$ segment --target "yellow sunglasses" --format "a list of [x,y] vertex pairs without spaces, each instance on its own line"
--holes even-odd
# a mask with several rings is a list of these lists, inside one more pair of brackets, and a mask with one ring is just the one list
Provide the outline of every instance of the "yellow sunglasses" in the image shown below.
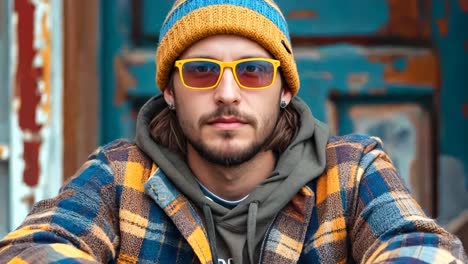
[[264,58],[250,58],[227,62],[204,58],[189,58],[175,61],[175,66],[178,70],[181,81],[186,88],[198,90],[206,90],[216,88],[221,80],[225,67],[231,68],[235,79],[240,88],[246,89],[255,90],[268,88],[272,85],[276,77],[278,67],[281,65],[279,60]]

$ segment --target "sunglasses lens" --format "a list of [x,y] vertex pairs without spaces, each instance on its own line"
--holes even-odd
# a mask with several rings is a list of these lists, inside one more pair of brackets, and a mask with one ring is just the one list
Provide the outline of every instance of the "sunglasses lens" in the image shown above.
[[184,63],[182,69],[182,74],[185,84],[193,88],[206,88],[215,85],[219,77],[220,71],[220,66],[214,62],[202,61],[193,61]]
[[252,89],[259,88],[263,88],[272,84],[273,80],[275,67],[271,62],[258,60],[253,60],[251,61],[247,61],[239,63],[236,68],[236,74],[240,83],[244,86]]

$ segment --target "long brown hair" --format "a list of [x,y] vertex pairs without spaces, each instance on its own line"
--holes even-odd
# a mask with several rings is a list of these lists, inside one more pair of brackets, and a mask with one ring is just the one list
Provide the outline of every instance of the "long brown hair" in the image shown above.
[[[153,118],[150,124],[151,136],[155,142],[171,150],[180,154],[185,155],[187,150],[187,141],[180,126],[175,112],[166,107],[166,108]],[[297,110],[291,102],[286,108],[281,110],[280,112],[278,121],[271,136],[266,143],[264,150],[273,150],[274,152],[279,154],[283,152],[292,141],[300,125],[300,118]]]

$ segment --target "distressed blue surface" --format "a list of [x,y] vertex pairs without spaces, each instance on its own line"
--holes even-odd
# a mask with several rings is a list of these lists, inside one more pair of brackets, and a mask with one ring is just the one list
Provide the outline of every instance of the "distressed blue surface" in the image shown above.
[[[277,3],[282,10],[289,24],[290,32],[293,35],[306,36],[322,36],[345,35],[359,36],[360,35],[372,35],[377,33],[377,31],[388,24],[389,20],[389,9],[387,0],[363,0],[359,1],[345,0],[312,1],[296,0],[278,0]],[[313,11],[317,16],[309,18],[290,18],[291,11]]]
[[[355,96],[381,93],[398,95],[402,97],[413,97],[430,95],[433,91],[433,87],[422,85],[410,85],[403,83],[389,83],[384,78],[384,64],[381,62],[374,62],[370,61],[366,52],[362,47],[346,44],[337,44],[315,48],[296,50],[296,57],[299,73],[301,77],[301,87],[299,94],[310,106],[315,116],[322,121],[327,122],[326,109],[326,102],[329,96],[332,91],[342,94],[351,94]],[[359,83],[349,84],[349,75],[365,76],[365,80]],[[397,61],[398,67],[403,69],[406,65],[406,60]]]
[[[154,77],[156,70],[155,61],[153,56],[146,58],[144,63],[140,64],[129,65],[127,69],[128,69],[129,73],[134,77],[138,84],[134,88],[129,90],[129,95],[140,96],[146,96],[150,97],[155,95],[155,94],[159,93],[159,89],[157,87],[155,82]],[[153,76],[153,78],[150,77]]]
[[[433,46],[427,46],[437,52],[440,63],[440,91],[438,99],[438,148],[440,161],[439,166],[439,219],[447,220],[452,219],[461,211],[467,208],[468,174],[468,156],[465,151],[468,146],[468,122],[462,112],[463,105],[468,103],[468,52],[466,48],[468,37],[468,13],[463,13],[458,0],[435,0],[431,2],[432,16],[431,21]],[[341,95],[340,99],[335,101],[340,121],[340,133],[352,132],[354,127],[348,111],[353,104],[386,103],[402,103],[409,102],[419,104],[424,110],[428,109],[433,93],[433,86],[387,83],[383,77],[384,67],[382,63],[370,61],[361,47],[339,43],[313,49],[309,46],[310,52],[295,53],[301,78],[301,89],[299,94],[310,106],[315,116],[322,121],[328,122],[326,103],[332,91]],[[349,0],[306,1],[300,0],[276,0],[289,22],[289,29],[292,35],[313,37],[371,36],[389,25],[390,14],[388,0],[364,0],[357,2]],[[115,85],[115,75],[112,67],[114,58],[124,50],[133,49],[130,39],[130,0],[102,0],[101,5],[101,40],[101,99],[100,142],[104,143],[118,137],[133,137],[133,118],[130,113],[132,102],[127,102],[119,106],[114,105]],[[132,98],[146,98],[158,93],[154,80],[154,56],[149,56],[143,64],[131,65],[127,68],[137,81],[137,85],[127,93]],[[159,1],[143,0],[144,7],[141,19],[143,33],[151,35],[156,39],[166,11],[174,1],[167,0]],[[386,124],[370,127],[370,133],[383,134],[393,130],[392,136],[401,137],[402,144],[410,142],[413,136],[406,120],[402,116],[398,129],[394,130]],[[440,36],[436,21],[446,20],[449,26],[449,35]],[[291,12],[311,10],[315,15],[308,18],[290,18]],[[393,60],[393,68],[403,71],[408,66],[405,58]],[[363,77],[363,82],[349,82],[350,72]],[[373,94],[382,94],[381,99],[368,97]],[[155,50],[157,43],[150,43],[151,49]],[[455,187],[463,189],[457,192],[453,191]]]
[[[432,95],[420,96],[409,96],[401,94],[393,96],[384,96],[380,98],[364,97],[351,98],[343,96],[334,101],[337,111],[337,115],[339,119],[339,134],[358,133],[363,133],[379,137],[384,143],[385,150],[391,158],[401,177],[404,181],[407,187],[411,190],[411,176],[414,176],[414,163],[421,159],[425,162],[424,158],[417,156],[417,151],[419,138],[428,131],[417,131],[421,127],[416,127],[419,122],[424,122],[420,118],[430,119]],[[378,110],[373,107],[377,106],[381,107],[386,105],[390,105],[404,107],[406,108],[386,112],[386,116],[382,117],[382,109]],[[353,117],[350,114],[352,109],[356,110],[359,109],[364,114]],[[425,211],[432,216],[432,211]]]
[[[9,53],[11,49],[9,44],[10,40],[8,33],[9,33],[10,22],[8,18],[12,8],[10,1],[0,1],[0,61],[2,62],[0,65],[0,145],[9,145],[10,137],[10,119],[11,113],[8,109],[11,107],[10,72],[11,63],[10,62]],[[8,218],[10,210],[9,201],[9,170],[11,169],[8,162],[0,161],[0,240],[9,230],[10,223]]]
[[[433,39],[440,56],[442,78],[440,96],[441,105],[440,148],[442,154],[453,156],[462,160],[465,167],[465,184],[467,190],[468,188],[468,157],[467,153],[468,141],[468,120],[463,116],[462,109],[462,105],[468,103],[468,51],[466,47],[468,40],[468,12],[463,12],[457,0],[437,1],[433,1],[433,25],[432,23]],[[435,22],[442,19],[448,22],[449,28],[447,36],[442,36]],[[445,10],[446,5],[450,8],[447,13]]]
[[[432,5],[432,24],[433,40],[440,57],[441,85],[440,93],[439,134],[439,204],[439,218],[442,223],[446,223],[459,215],[461,211],[468,209],[468,156],[467,152],[468,144],[468,119],[462,114],[462,105],[468,103],[468,52],[467,48],[468,38],[468,12],[463,12],[460,5],[461,1],[453,0],[433,0]],[[441,35],[437,22],[445,20],[448,24],[448,36]]]
[[[390,12],[387,0],[362,0],[358,3],[350,0],[307,1],[301,0],[277,0],[276,2],[282,10],[289,24],[290,35],[307,36],[325,36],[346,35],[351,36],[374,35],[382,28],[386,27],[389,22]],[[165,17],[157,15],[159,13],[165,14],[165,10],[169,10],[173,1],[163,1],[143,0],[142,31],[146,34],[157,37],[163,21]],[[293,18],[289,16],[291,12],[306,10],[315,12],[317,16],[310,18]]]
[[125,103],[121,105],[116,105],[114,100],[116,92],[115,72],[113,67],[115,57],[121,52],[123,48],[131,46],[130,39],[130,10],[129,1],[125,0],[104,0],[99,2],[101,6],[100,11],[101,26],[100,29],[101,38],[100,47],[100,58],[101,60],[99,77],[100,85],[100,105],[99,140],[100,144],[104,144],[118,138],[123,137],[131,136],[134,129],[130,121],[129,110],[129,105]]
[[165,15],[170,9],[174,1],[164,0],[160,1],[150,0],[143,0],[142,3],[143,4],[142,17],[139,18],[141,22],[141,29],[143,34],[155,36],[155,40],[159,38],[159,32],[165,19]]

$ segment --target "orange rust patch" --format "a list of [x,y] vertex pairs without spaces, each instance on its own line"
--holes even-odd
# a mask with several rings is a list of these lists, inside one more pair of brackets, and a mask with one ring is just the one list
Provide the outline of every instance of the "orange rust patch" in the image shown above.
[[287,17],[290,18],[296,19],[301,18],[312,18],[317,17],[317,13],[315,11],[307,10],[295,10],[297,11],[292,11],[287,14]]
[[442,36],[447,36],[448,34],[449,29],[448,28],[448,23],[446,19],[438,19],[437,22],[436,21],[439,30],[439,34]]
[[43,17],[41,23],[42,34],[41,38],[42,38],[46,45],[42,48],[40,52],[43,59],[43,66],[42,76],[44,83],[44,88],[43,95],[41,95],[45,97],[45,100],[42,100],[41,107],[42,111],[46,114],[48,118],[45,123],[50,123],[51,105],[51,81],[52,75],[51,70],[52,72],[51,61],[51,52],[52,38],[50,30],[47,25],[47,21],[49,18],[49,13],[45,14]]
[[0,145],[0,160],[4,160],[8,159],[9,153],[8,147],[4,145]]
[[29,209],[32,208],[32,207],[36,201],[35,200],[35,195],[33,194],[28,194],[30,195],[26,195],[22,197],[21,202],[25,204],[26,204]]
[[389,22],[383,29],[379,30],[379,34],[390,35],[395,35],[407,38],[428,38],[430,35],[430,21],[425,18],[430,17],[430,4],[429,0],[415,1],[388,0],[389,12]]
[[347,83],[350,84],[348,85],[353,87],[360,86],[364,86],[369,80],[369,73],[365,72],[353,72],[355,73],[350,73],[347,78]]
[[466,120],[468,117],[468,103],[464,103],[462,106],[462,110],[463,116]]
[[373,88],[368,91],[368,94],[373,95],[383,95],[388,93],[386,92],[388,92],[386,88]]
[[468,0],[459,0],[460,7],[463,12],[468,12]]
[[437,60],[434,54],[428,54],[427,55],[421,56],[410,57],[406,59],[406,67],[403,71],[396,69],[391,63],[386,66],[384,70],[384,79],[389,83],[401,83],[415,85],[427,85],[437,89],[438,85],[438,75]]

